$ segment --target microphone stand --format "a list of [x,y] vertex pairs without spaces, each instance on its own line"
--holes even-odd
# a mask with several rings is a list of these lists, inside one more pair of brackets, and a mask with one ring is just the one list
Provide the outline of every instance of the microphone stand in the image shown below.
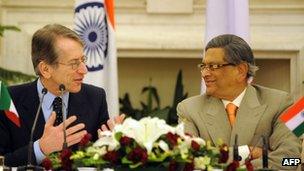
[[34,131],[36,127],[38,118],[41,108],[42,104],[45,94],[47,94],[47,90],[48,89],[44,88],[42,90],[42,96],[40,101],[39,104],[35,117],[31,131],[29,144],[28,147],[28,162],[26,166],[21,166],[17,168],[17,171],[42,171],[45,169],[42,167],[38,166],[34,166],[32,163],[33,144],[33,137]]
[[[62,150],[67,149],[68,147],[66,139],[66,125],[65,127],[66,114],[64,108],[63,104],[64,105],[62,102],[62,107],[61,111],[62,109],[63,119],[63,124],[62,122],[63,126],[63,130],[64,140]],[[65,90],[65,86],[62,84],[60,84],[59,87],[59,89],[61,93],[61,97],[63,100],[63,94]]]

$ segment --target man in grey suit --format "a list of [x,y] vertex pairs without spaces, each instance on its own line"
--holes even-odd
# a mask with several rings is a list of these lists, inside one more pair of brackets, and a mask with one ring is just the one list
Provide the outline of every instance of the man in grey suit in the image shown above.
[[210,141],[214,144],[221,138],[229,147],[234,144],[235,135],[238,135],[238,141],[239,145],[244,145],[240,152],[244,158],[250,154],[254,160],[252,162],[255,168],[262,168],[262,144],[261,137],[265,136],[269,143],[269,167],[277,169],[282,169],[295,170],[294,167],[282,167],[282,158],[289,157],[295,157],[300,158],[301,146],[300,140],[279,120],[279,115],[292,104],[292,98],[285,92],[248,83],[253,77],[258,68],[255,65],[253,53],[249,45],[241,37],[226,34],[215,37],[208,43],[205,49],[205,55],[202,62],[199,66],[201,69],[201,73],[206,85],[206,94],[195,96],[187,99],[178,104],[177,111],[179,117],[179,121],[184,123],[186,132]]

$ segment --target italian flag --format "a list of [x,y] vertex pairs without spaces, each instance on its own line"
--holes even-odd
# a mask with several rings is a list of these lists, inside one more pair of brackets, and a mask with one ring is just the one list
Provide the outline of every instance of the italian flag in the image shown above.
[[13,122],[16,126],[20,127],[20,123],[19,116],[16,109],[14,104],[9,94],[7,87],[0,81],[0,110],[3,110],[7,118]]
[[280,116],[280,118],[286,125],[296,136],[300,137],[304,132],[304,98],[303,96],[300,100],[293,105],[284,113]]

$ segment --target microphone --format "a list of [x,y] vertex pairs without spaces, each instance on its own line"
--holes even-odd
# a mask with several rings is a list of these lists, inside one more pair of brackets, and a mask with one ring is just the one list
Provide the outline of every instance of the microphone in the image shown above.
[[45,88],[43,88],[42,91],[42,96],[40,101],[39,104],[37,111],[35,115],[35,117],[31,131],[29,144],[28,147],[28,161],[27,166],[21,166],[16,169],[19,171],[23,171],[23,170],[27,171],[38,170],[45,170],[42,167],[38,166],[34,166],[32,163],[33,145],[33,136],[35,128],[36,128],[37,122],[41,108],[44,98],[44,97],[47,93],[47,89]]
[[263,140],[262,156],[263,168],[268,168],[268,142],[265,136],[262,136]]
[[238,143],[238,136],[236,133],[235,138],[235,142],[233,148],[233,161],[241,161],[241,156],[239,156]]
[[[262,152],[262,168],[259,168],[255,170],[257,171],[278,171],[278,170],[270,168],[268,168],[268,146],[269,148],[268,144],[268,140],[265,135],[262,135],[259,141],[260,142],[262,138],[263,143]],[[255,149],[255,146],[254,147]]]
[[[62,105],[62,109],[60,110],[62,110],[63,118],[63,124],[62,122],[63,126],[63,132],[64,138],[63,136],[64,140],[62,150],[63,148],[63,150],[67,148],[68,147],[66,137],[66,125],[65,127],[66,114],[64,109],[64,105]],[[65,90],[65,88],[64,84],[60,84],[59,87],[59,89],[61,93],[61,97],[63,100],[63,94]]]

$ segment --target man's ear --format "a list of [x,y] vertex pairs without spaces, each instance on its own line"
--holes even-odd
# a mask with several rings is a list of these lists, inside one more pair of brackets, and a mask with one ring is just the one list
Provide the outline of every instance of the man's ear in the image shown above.
[[51,77],[52,69],[50,65],[43,61],[42,61],[38,64],[38,68],[41,74],[41,76],[47,79],[49,79]]
[[241,81],[245,79],[246,80],[247,79],[247,75],[249,68],[248,64],[246,63],[242,63],[237,66],[238,70],[239,77],[240,81]]

